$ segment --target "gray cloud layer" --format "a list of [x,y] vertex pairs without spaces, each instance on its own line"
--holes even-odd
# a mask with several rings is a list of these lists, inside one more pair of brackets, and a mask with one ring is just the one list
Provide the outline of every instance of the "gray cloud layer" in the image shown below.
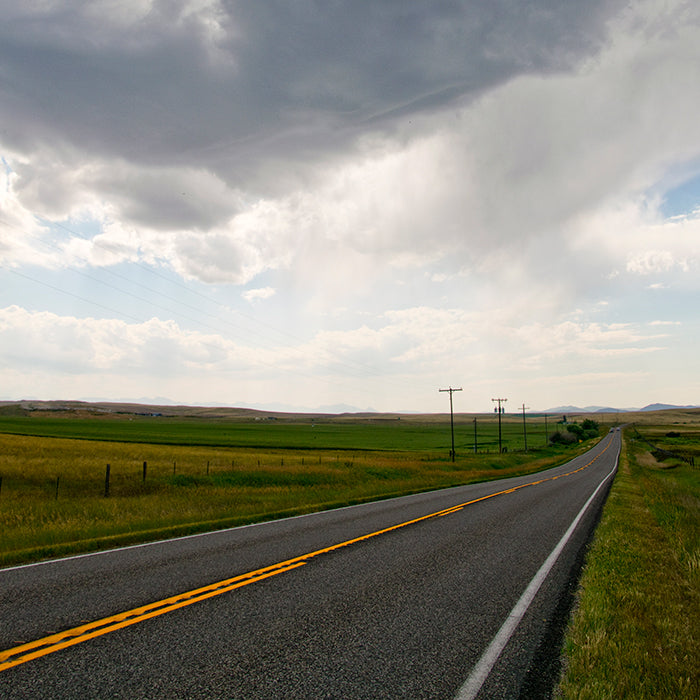
[[[595,53],[605,40],[604,21],[622,2],[514,2],[508,1],[407,3],[402,1],[372,2],[226,2],[183,0],[176,2],[127,3],[3,2],[0,40],[2,141],[5,146],[26,155],[51,149],[67,168],[84,154],[142,165],[203,167],[233,187],[265,192],[280,186],[280,161],[303,170],[304,162],[332,154],[366,131],[391,129],[396,117],[428,111],[477,94],[520,73],[560,71]],[[159,207],[146,185],[131,214],[136,218],[153,218],[142,208]],[[202,214],[202,226],[210,225],[207,214]]]
[[[181,274],[210,282],[247,283],[263,271],[295,266],[299,276],[327,288],[356,288],[361,268],[378,280],[386,265],[423,267],[442,258],[445,274],[492,275],[507,247],[513,262],[507,273],[515,287],[529,268],[539,280],[569,257],[584,220],[607,199],[641,193],[670,166],[700,153],[695,90],[684,88],[696,73],[698,10],[680,0],[660,8],[652,1],[630,9],[622,0],[505,2],[229,2],[214,0],[90,2],[28,1],[20,4],[0,1],[5,22],[0,27],[0,145],[11,162],[15,216],[4,215],[20,231],[31,218],[95,220],[104,233],[90,253],[81,240],[66,248],[69,263],[76,250],[95,264],[137,259],[165,261]],[[566,275],[565,284],[591,279],[591,268],[584,265]],[[659,245],[651,239],[629,255],[642,256]],[[592,242],[576,259],[599,254],[599,246]],[[10,252],[15,244],[9,236],[0,245]],[[339,262],[353,268],[344,278]],[[607,260],[596,275],[610,273]]]

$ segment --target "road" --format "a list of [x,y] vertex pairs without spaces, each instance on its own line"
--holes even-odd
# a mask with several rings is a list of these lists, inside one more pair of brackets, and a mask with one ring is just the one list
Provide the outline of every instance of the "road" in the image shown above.
[[569,610],[576,575],[615,471],[620,444],[619,431],[605,436],[592,450],[561,467],[532,476],[455,488],[219,532],[25,566],[0,570],[0,650],[0,697],[7,698],[344,698],[545,698],[556,673],[561,630]]

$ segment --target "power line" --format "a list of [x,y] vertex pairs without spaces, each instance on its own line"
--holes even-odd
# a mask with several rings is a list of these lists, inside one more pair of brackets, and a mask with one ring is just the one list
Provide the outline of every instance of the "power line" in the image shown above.
[[144,320],[121,311],[86,298],[55,286],[48,283],[25,274],[4,265],[0,265],[5,270],[15,275],[53,290],[92,305],[96,306],[112,313],[115,313],[141,324]]
[[[132,260],[130,264],[183,290],[221,308],[228,313],[232,313],[245,319],[255,325],[266,328],[279,336],[293,340],[299,343],[306,342],[303,338],[276,327],[241,311],[227,306],[214,298],[204,294],[160,273],[151,267]],[[352,371],[355,376],[382,376],[379,370],[369,365],[351,360],[338,361],[338,365]],[[237,332],[242,332],[242,328],[213,314],[207,312],[143,285],[136,283],[150,291],[196,311],[222,321]],[[97,247],[109,250],[109,246],[102,242],[84,235],[58,222],[51,222],[51,225],[61,228],[76,237],[90,242]],[[273,337],[267,336],[259,330],[246,329],[246,333],[251,333],[266,341],[273,341]],[[118,277],[132,285],[132,281],[103,266],[105,273]],[[172,313],[179,313],[158,305],[149,300],[145,300],[140,299]],[[61,249],[44,242],[44,244],[62,253]],[[201,325],[207,325],[193,319],[187,319]],[[123,292],[130,295],[135,296],[128,292]],[[103,284],[107,283],[95,280]],[[120,291],[118,287],[112,287]]]
[[[240,316],[257,325],[266,327],[281,336],[285,336],[301,342],[302,339],[287,332],[276,328],[238,310],[226,306],[216,299],[191,288],[186,285],[159,272],[151,266],[135,261],[129,261],[129,265],[139,268],[145,272],[187,292],[219,307],[226,311]],[[129,284],[135,284],[153,293],[173,301],[179,305],[186,307],[214,318],[220,319],[220,317],[210,313],[169,295],[130,279],[111,270],[106,266],[100,266],[101,270],[108,274],[121,279]],[[77,238],[90,242],[96,247],[110,251],[110,247],[105,243],[96,240],[57,222],[51,222],[52,226],[59,227]],[[60,253],[64,252],[62,249],[42,240],[43,245],[52,248]],[[228,321],[223,321],[237,332],[243,330]],[[258,331],[251,331],[262,338],[266,337]],[[84,274],[72,268],[78,274]],[[178,313],[171,310],[165,309],[173,313]],[[155,304],[148,299],[148,303]]]
[[[238,333],[257,335],[269,349],[273,350],[275,346],[271,345],[272,337],[258,330],[244,329],[217,315],[123,276],[105,266],[100,266],[102,271],[131,285],[135,285],[184,307],[223,323]],[[221,308],[227,312],[236,314],[250,321],[254,324],[269,329],[279,336],[283,336],[301,342],[306,342],[297,336],[276,328],[244,313],[223,304],[219,301],[166,276],[144,264],[135,261],[131,264],[164,281]],[[68,265],[66,269],[95,283],[105,286],[140,302],[162,310],[170,314],[177,315],[191,322],[220,334],[221,326],[216,327],[198,318],[193,318],[173,309],[157,303],[151,298],[146,298],[133,292],[95,277]],[[3,265],[3,268],[22,278],[83,302],[138,323],[143,323],[144,319],[51,284]],[[350,376],[360,377],[383,376],[376,368],[353,361],[345,361],[337,360],[336,365],[350,372]],[[61,228],[77,238],[92,242],[95,246],[108,247],[100,241],[96,241],[59,223],[51,222],[51,225]],[[340,386],[339,382],[302,372],[297,366],[290,372],[333,386]],[[63,254],[63,249],[45,240],[39,240],[39,244]],[[263,365],[276,368],[272,363],[266,362],[257,357],[256,362]],[[204,345],[220,350],[219,347],[201,340]],[[396,381],[390,376],[384,376],[387,381]]]
[[[140,324],[145,322],[144,318],[140,318],[114,308],[76,294],[8,267],[4,265],[0,265],[5,270],[15,275],[58,292],[65,295],[123,317]],[[293,373],[305,378],[323,382],[330,385],[339,386],[338,383],[303,372],[298,369],[293,370],[287,370]],[[255,361],[257,364],[276,369],[276,366],[257,357]],[[200,339],[201,344],[214,350],[221,350],[219,346]]]

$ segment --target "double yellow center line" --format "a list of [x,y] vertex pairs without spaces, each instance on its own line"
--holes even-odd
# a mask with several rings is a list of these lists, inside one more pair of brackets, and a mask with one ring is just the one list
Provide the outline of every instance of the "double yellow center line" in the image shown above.
[[469,505],[501,495],[511,493],[523,488],[577,473],[591,465],[610,445],[610,440],[605,448],[594,458],[582,467],[567,473],[527,483],[494,493],[358,537],[284,561],[146,605],[11,648],[0,653],[0,672],[60,650],[149,619],[294,569],[302,566],[314,557],[432,518],[450,515]]

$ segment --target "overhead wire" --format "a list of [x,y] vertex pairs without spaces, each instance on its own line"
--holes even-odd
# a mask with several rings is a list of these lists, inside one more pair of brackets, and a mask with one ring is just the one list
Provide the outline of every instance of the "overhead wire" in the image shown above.
[[[0,263],[0,267],[13,274],[22,278],[83,302],[97,307],[109,312],[123,317],[140,324],[144,323],[146,319],[137,317],[123,311],[87,298],[56,286],[49,283],[16,270]],[[339,386],[336,382],[304,372],[297,368],[284,370],[299,376],[332,385]],[[264,366],[275,369],[280,369],[277,365],[266,361],[258,356],[255,359],[255,364]],[[199,343],[217,351],[221,350],[221,347],[210,342],[205,339],[200,339]]]
[[[285,338],[301,342],[306,342],[301,338],[223,304],[219,301],[166,276],[148,266],[137,261],[129,262],[147,273],[221,308],[228,313],[236,314]],[[270,335],[254,329],[244,329],[217,315],[148,286],[130,279],[102,265],[102,271],[131,285],[139,286],[149,292],[169,300],[180,306],[194,311],[199,315],[204,315],[223,323],[238,333],[252,334],[269,342],[273,340]],[[220,336],[221,328],[162,305],[144,297],[95,277],[68,265],[68,270],[91,281],[112,289],[117,292],[213,331]],[[144,319],[84,297],[3,265],[3,268],[18,276],[109,312],[142,324]],[[338,360],[335,365],[356,378],[360,377],[381,376],[386,380],[391,378],[381,374],[375,368],[353,361]],[[50,222],[50,225],[64,229],[73,236],[90,242],[96,246],[105,245],[60,223]],[[286,371],[327,384],[338,386],[338,382],[304,372],[297,367]],[[278,365],[264,361],[258,356],[255,361],[259,364],[278,369]],[[43,239],[42,244],[60,253],[65,251]],[[222,348],[202,339],[203,344],[219,350]],[[266,349],[273,350],[279,347],[267,345]]]
[[[148,274],[159,278],[222,309],[226,312],[246,319],[255,325],[269,330],[281,337],[301,343],[306,343],[304,339],[294,334],[276,327],[241,311],[225,305],[213,297],[206,295],[164,275],[151,267],[137,261],[130,261],[129,265],[134,265]],[[137,282],[135,284],[151,292],[175,302],[177,304],[216,319],[222,322],[237,332],[248,332],[266,340],[273,340],[272,336],[267,336],[260,330],[243,329],[222,317],[202,310],[164,293]],[[359,374],[355,376],[385,376],[375,368],[360,362],[344,360],[338,361],[338,365]],[[100,241],[96,241],[60,223],[50,224],[61,228],[74,236],[90,242],[96,246],[108,249],[106,245]],[[110,275],[121,279],[130,284],[135,283],[127,278],[104,266],[103,271]],[[206,326],[200,321],[190,318],[179,312],[159,306],[170,313],[179,314],[183,317],[195,323]],[[136,297],[145,302],[158,307],[154,302]],[[123,292],[133,297],[133,293]],[[216,331],[221,332],[217,327]]]

